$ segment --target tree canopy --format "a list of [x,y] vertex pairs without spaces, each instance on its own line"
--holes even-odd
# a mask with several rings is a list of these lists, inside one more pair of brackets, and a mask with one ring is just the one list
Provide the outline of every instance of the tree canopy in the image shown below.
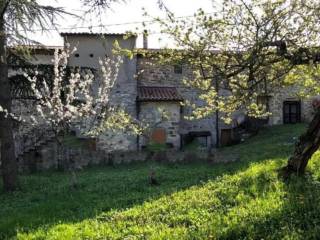
[[[179,49],[167,49],[159,54],[156,58],[163,63],[186,63],[194,68],[192,79],[184,79],[185,84],[199,91],[199,99],[203,104],[186,103],[193,109],[192,118],[201,118],[212,115],[216,116],[217,133],[219,131],[218,120],[222,119],[227,123],[231,122],[233,113],[239,111],[256,118],[269,115],[267,105],[259,103],[259,96],[266,96],[284,87],[291,86],[299,97],[311,97],[320,94],[319,84],[320,80],[320,48],[319,44],[320,36],[320,8],[317,0],[308,0],[304,1],[296,0],[212,0],[214,11],[209,13],[200,9],[190,18],[176,18],[173,13],[166,9],[167,19],[155,18],[162,28],[161,33],[166,34],[173,40]],[[284,170],[285,176],[292,172],[303,174],[310,158],[320,146],[320,111],[315,106],[315,115],[306,132],[299,138],[293,154]],[[216,141],[219,142],[219,132]]]
[[[204,117],[217,111],[222,112],[221,116],[225,121],[230,122],[231,113],[241,109],[246,111],[247,115],[260,116],[267,114],[265,109],[257,103],[257,96],[266,94],[274,89],[284,86],[293,85],[299,86],[297,93],[306,97],[315,95],[319,93],[319,81],[320,69],[317,64],[320,60],[319,42],[320,34],[320,20],[319,15],[320,9],[315,0],[302,1],[296,0],[281,0],[277,1],[271,0],[226,0],[222,1],[213,1],[214,12],[206,13],[201,9],[196,12],[192,18],[176,18],[173,13],[167,11],[167,19],[156,19],[162,28],[161,32],[170,36],[183,51],[167,50],[164,57],[160,57],[162,62],[185,62],[194,67],[194,79],[186,79],[186,84],[197,89],[203,93],[198,97],[205,102],[205,106],[194,108],[194,117]],[[225,89],[229,94],[218,94]]]

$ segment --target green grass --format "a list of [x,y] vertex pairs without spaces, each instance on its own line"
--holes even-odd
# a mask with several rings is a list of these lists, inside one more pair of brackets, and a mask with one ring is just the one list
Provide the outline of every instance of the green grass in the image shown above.
[[[68,174],[52,172],[21,177],[22,190],[11,194],[0,194],[0,238],[37,239],[237,239],[317,239],[320,235],[320,162],[320,154],[316,154],[309,165],[307,175],[302,178],[292,177],[287,184],[277,177],[277,169],[284,165],[288,156],[292,150],[294,140],[304,129],[305,125],[292,125],[264,129],[260,134],[241,145],[224,148],[223,152],[240,154],[241,161],[228,164],[211,165],[206,163],[170,164],[141,163],[114,167],[95,168],[84,170],[78,174],[79,184],[78,189],[70,189],[70,178]],[[156,168],[160,186],[149,186],[147,178],[150,167]]]

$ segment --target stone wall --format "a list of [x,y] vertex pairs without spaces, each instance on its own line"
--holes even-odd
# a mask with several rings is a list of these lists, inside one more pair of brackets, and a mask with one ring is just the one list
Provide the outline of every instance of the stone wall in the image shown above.
[[56,170],[58,169],[63,170],[78,170],[87,167],[101,165],[114,165],[126,163],[146,161],[148,155],[146,152],[128,151],[117,151],[111,152],[97,151],[84,148],[65,148],[58,146],[56,142],[52,141],[52,142],[38,149],[29,153],[24,155],[24,157],[20,159],[19,164],[20,172],[33,172],[51,170],[49,169]]
[[[137,117],[136,101],[137,95],[137,82],[134,77],[136,69],[136,60],[134,57],[132,60],[125,58],[117,80],[111,93],[110,100],[110,105],[120,108],[130,114],[135,120]],[[137,136],[119,131],[115,132],[107,131],[99,137],[99,145],[100,149],[119,150],[119,149],[132,151],[137,149]]]
[[283,105],[284,101],[300,101],[301,103],[301,121],[303,122],[307,122],[311,121],[313,115],[312,98],[305,99],[301,99],[298,95],[298,90],[297,88],[293,86],[288,86],[290,87],[283,88],[271,93],[271,95],[269,101],[269,108],[272,115],[269,118],[269,125],[276,125],[283,124]]
[[[35,108],[36,104],[35,104],[34,100],[12,100],[12,112],[17,116],[23,116],[23,118],[27,122],[14,125],[15,154],[17,158],[25,152],[43,143],[49,139],[53,138],[53,134],[49,125],[41,118],[37,116],[37,112]],[[32,117],[33,115],[37,122],[33,122]]]
[[226,163],[240,160],[238,156],[217,152],[212,152],[200,150],[186,151],[182,151],[170,150],[153,152],[147,151],[117,151],[111,152],[97,151],[81,148],[71,149],[73,148],[59,148],[55,142],[51,142],[51,143],[33,152],[31,152],[18,162],[19,164],[19,171],[25,173],[33,173],[41,171],[54,170],[60,169],[65,171],[74,170],[80,170],[87,167],[107,165],[112,166],[121,164],[136,163],[148,161],[153,161],[165,163],[184,163],[197,162],[220,163]]
[[[99,59],[102,60],[113,55],[112,49],[114,41],[117,40],[121,47],[129,49],[133,49],[135,46],[136,37],[131,37],[124,40],[124,35],[118,34],[101,35],[97,34],[68,34],[64,36],[64,40],[70,44],[70,48],[72,49],[76,46],[76,51],[69,59],[68,65],[73,66],[85,66],[94,68],[98,70],[100,69]],[[126,57],[122,57],[122,62],[119,67],[118,72],[118,76],[113,87],[110,98],[110,105],[124,110],[133,117],[136,118],[136,113],[137,81],[135,80],[136,66],[136,58],[130,59]],[[101,150],[113,151],[114,150],[127,150],[131,151],[137,149],[137,145],[136,136],[131,135],[121,132],[113,133],[115,132],[106,131],[99,136],[97,147]]]
[[[184,64],[182,66],[182,73],[174,73],[174,65],[161,65],[157,63],[157,61],[147,57],[141,57],[141,56],[137,58],[137,76],[138,86],[167,86],[176,87],[179,93],[183,98],[184,100],[188,100],[195,104],[199,106],[203,104],[198,97],[199,93],[194,89],[188,87],[183,83],[183,79],[193,79],[193,70],[191,66]],[[215,145],[216,140],[215,121],[215,116],[209,116],[205,118],[197,120],[187,120],[185,117],[190,115],[192,111],[190,107],[186,106],[182,108],[178,134],[186,134],[190,132],[207,131],[211,133],[211,140],[210,142],[212,146]],[[223,122],[219,122],[221,127],[226,127]]]
[[[158,108],[161,108],[169,112],[170,118],[159,126],[166,129],[167,137],[167,142],[172,144],[175,149],[180,149],[181,135],[187,134],[191,132],[211,132],[210,145],[214,147],[217,133],[215,129],[216,125],[215,116],[210,116],[202,119],[189,121],[185,117],[191,115],[191,108],[186,106],[181,107],[178,102],[146,102],[140,103],[139,112],[137,108],[137,88],[140,86],[168,86],[175,87],[183,98],[199,106],[204,103],[198,99],[199,93],[194,89],[190,88],[183,84],[183,79],[193,79],[193,70],[191,66],[183,64],[181,73],[175,73],[173,65],[161,65],[149,57],[138,56],[131,59],[124,57],[119,70],[119,75],[114,85],[110,98],[111,105],[124,109],[133,117],[144,120],[151,125],[156,121],[153,117],[157,115]],[[112,44],[114,40],[118,40],[121,46],[132,50],[135,46],[135,38],[123,39],[123,35],[113,35],[102,38],[96,35],[76,35],[65,36],[65,40],[71,44],[71,48],[77,47],[77,51],[69,58],[69,66],[75,66],[90,67],[98,69],[99,67],[98,59],[112,55]],[[108,153],[116,151],[135,151],[140,147],[146,145],[146,138],[140,137],[122,132],[114,132],[106,131],[99,136],[97,140],[97,150]],[[269,105],[272,116],[270,116],[269,125],[283,124],[283,102],[286,100],[300,100],[295,94],[297,91],[292,86],[273,93],[269,101]],[[29,145],[38,141],[46,130],[42,122],[37,127],[29,125],[17,129],[15,135],[16,142],[17,156]],[[25,115],[30,115],[31,112],[35,113],[34,104],[30,101],[26,101],[25,105],[17,102],[13,103],[14,112]],[[313,111],[311,103],[312,99],[301,100],[301,105],[302,121],[310,121]],[[49,54],[38,54],[31,64],[37,64],[42,63],[50,64],[53,56]],[[220,129],[224,129],[232,127],[219,122]],[[10,70],[9,77],[20,72],[16,70]],[[87,126],[79,126],[79,128],[84,128]],[[83,137],[79,133],[79,137]]]
[[[179,133],[180,119],[180,106],[179,102],[141,102],[140,105],[140,109],[139,118],[144,122],[150,126],[150,132],[154,128],[161,128],[165,129],[166,133],[166,139],[167,139],[166,143],[172,144],[175,149],[180,149],[180,137]],[[139,139],[139,144],[140,148],[147,145],[148,141],[147,137],[141,136]],[[164,111],[164,114],[161,112]],[[164,120],[161,119],[164,117]]]

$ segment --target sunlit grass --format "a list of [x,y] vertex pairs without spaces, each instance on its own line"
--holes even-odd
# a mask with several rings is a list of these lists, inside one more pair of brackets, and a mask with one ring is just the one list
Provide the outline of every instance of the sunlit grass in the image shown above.
[[[229,153],[240,155],[241,161],[235,163],[214,165],[205,163],[179,164],[168,165],[151,163],[135,164],[124,166],[89,169],[79,173],[79,189],[71,189],[68,174],[56,173],[48,173],[22,177],[22,191],[9,195],[0,194],[0,230],[3,237],[23,239],[317,239],[320,233],[320,185],[320,164],[317,160],[320,154],[316,154],[310,164],[306,177],[302,178],[293,177],[288,184],[278,178],[277,170],[284,165],[293,147],[294,139],[304,130],[304,125],[292,125],[266,129],[246,143],[236,146],[222,149]],[[155,169],[161,186],[150,186],[147,181],[148,171],[151,166]]]

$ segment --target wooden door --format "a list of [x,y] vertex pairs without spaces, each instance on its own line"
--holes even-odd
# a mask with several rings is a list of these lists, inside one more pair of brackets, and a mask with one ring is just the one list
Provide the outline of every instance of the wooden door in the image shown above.
[[154,129],[151,135],[151,141],[155,143],[161,144],[165,144],[166,142],[166,133],[165,129],[161,128],[157,128],[155,129]]
[[232,144],[232,129],[221,129],[221,138],[220,142],[221,146],[227,146]]

